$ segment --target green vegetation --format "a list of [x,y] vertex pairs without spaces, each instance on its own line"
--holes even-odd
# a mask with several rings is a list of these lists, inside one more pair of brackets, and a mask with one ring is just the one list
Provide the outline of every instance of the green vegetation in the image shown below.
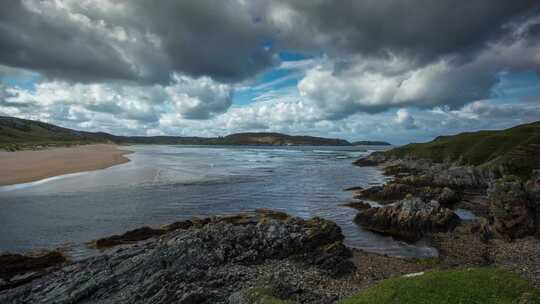
[[305,136],[294,136],[277,133],[241,133],[233,134],[223,137],[213,137],[209,138],[197,137],[157,136],[118,136],[101,132],[86,132],[73,130],[37,121],[27,120],[10,117],[0,117],[0,149],[10,150],[37,149],[53,146],[63,146],[98,143],[139,144],[196,145],[315,145],[331,145],[350,146],[350,142],[340,139]]
[[428,143],[414,143],[384,152],[385,155],[402,158],[429,159],[438,162],[450,161],[470,165],[503,166],[510,172],[520,175],[528,174],[531,168],[540,167],[540,122],[535,122],[514,127],[509,129],[498,131],[484,131],[463,133],[452,136],[441,136]]
[[77,145],[101,142],[107,142],[108,138],[100,136],[96,133],[80,132],[40,122],[6,117],[0,117],[0,149],[11,150],[36,149],[54,146],[66,146]]
[[391,144],[387,142],[383,141],[355,141],[357,142],[353,142],[352,145],[357,146],[361,145],[372,146],[390,146]]
[[403,277],[387,279],[375,286],[363,291],[352,297],[341,301],[340,304],[356,304],[371,303],[383,304],[388,303],[413,304],[429,304],[433,303],[442,304],[474,303],[481,304],[540,303],[540,290],[534,287],[525,279],[511,272],[496,268],[486,267],[479,268],[445,271],[438,271],[428,272],[422,275],[413,277]]

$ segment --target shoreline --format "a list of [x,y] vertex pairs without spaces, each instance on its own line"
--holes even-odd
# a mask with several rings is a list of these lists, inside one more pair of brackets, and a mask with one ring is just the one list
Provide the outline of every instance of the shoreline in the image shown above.
[[27,150],[12,152],[0,151],[0,186],[10,186],[38,181],[49,178],[70,174],[90,171],[108,168],[117,165],[126,163],[131,160],[124,156],[133,152],[120,149],[119,146],[111,144],[93,144],[70,147],[64,147],[41,150]]

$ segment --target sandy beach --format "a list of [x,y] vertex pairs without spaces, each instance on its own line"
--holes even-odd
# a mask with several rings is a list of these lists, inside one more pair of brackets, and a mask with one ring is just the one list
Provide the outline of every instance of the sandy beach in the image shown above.
[[94,145],[88,145],[72,147],[55,148],[35,151],[20,151],[14,152],[0,151],[0,185],[10,185],[35,181],[55,176],[72,173],[102,169],[115,165],[125,163],[130,161],[123,155],[131,153],[130,151],[122,150],[116,145],[102,144],[96,144]]

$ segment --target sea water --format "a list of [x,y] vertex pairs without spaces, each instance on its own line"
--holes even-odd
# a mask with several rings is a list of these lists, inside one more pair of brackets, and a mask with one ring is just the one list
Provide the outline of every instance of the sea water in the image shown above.
[[370,152],[371,147],[282,147],[180,146],[142,145],[124,147],[134,153],[127,155],[131,162],[105,169],[62,176],[31,183],[0,187],[0,251],[22,252],[41,249],[63,248],[76,258],[82,258],[93,253],[83,244],[91,240],[147,225],[160,225],[188,218],[250,211],[259,208],[272,208],[305,218],[317,216],[332,220],[339,224],[343,231],[347,245],[375,252],[398,256],[433,256],[436,250],[421,244],[413,245],[364,230],[352,222],[357,210],[341,206],[351,199],[351,193],[342,190],[354,186],[365,186],[382,183],[386,179],[377,168],[352,166],[354,160]]

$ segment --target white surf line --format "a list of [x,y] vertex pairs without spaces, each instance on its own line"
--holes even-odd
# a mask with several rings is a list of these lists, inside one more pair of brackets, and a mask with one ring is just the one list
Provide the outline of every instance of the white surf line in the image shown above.
[[89,172],[98,171],[96,170],[91,170],[93,171],[88,171],[73,173],[65,174],[51,177],[31,182],[15,184],[12,185],[0,186],[0,192],[3,192],[23,189],[35,186],[46,183],[51,181],[78,176],[89,173]]

